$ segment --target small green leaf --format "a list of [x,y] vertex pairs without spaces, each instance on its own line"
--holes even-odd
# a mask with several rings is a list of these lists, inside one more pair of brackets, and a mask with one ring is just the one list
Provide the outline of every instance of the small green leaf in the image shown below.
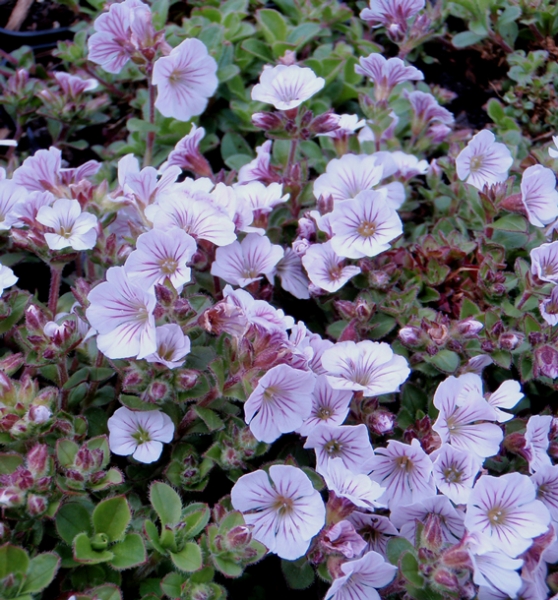
[[272,9],[261,9],[256,12],[256,17],[262,29],[265,39],[270,45],[276,41],[285,41],[287,37],[287,24],[283,17],[279,12]]
[[166,575],[161,582],[161,588],[164,594],[169,597],[173,599],[181,598],[182,594],[182,585],[185,583],[186,579],[183,575],[175,572],[171,572]]
[[26,573],[28,569],[30,561],[27,552],[23,549],[10,544],[4,544],[0,549],[0,580],[2,579],[11,573]]
[[184,510],[182,516],[182,521],[184,526],[181,533],[187,538],[192,538],[198,535],[206,526],[210,518],[210,509],[206,504],[200,503],[194,503],[187,506]]
[[59,535],[67,544],[72,545],[73,540],[78,534],[83,532],[90,536],[92,531],[89,511],[83,505],[76,502],[71,502],[63,505],[57,512],[55,521],[56,529]]
[[60,564],[60,557],[54,553],[42,553],[31,559],[27,574],[21,593],[35,593],[39,592],[48,586],[52,582]]
[[223,429],[225,425],[222,419],[218,416],[216,412],[208,408],[196,406],[194,410],[197,414],[207,426],[210,431],[216,431],[220,429]]
[[79,450],[79,446],[71,440],[67,439],[59,439],[56,444],[56,457],[61,466],[66,468],[73,464],[75,456]]
[[109,548],[114,553],[114,558],[110,561],[110,565],[117,570],[127,569],[144,563],[147,559],[145,547],[142,539],[140,535],[135,533],[125,535],[124,540],[113,545]]
[[95,533],[105,533],[112,542],[122,538],[131,520],[131,512],[127,501],[124,496],[117,496],[103,501],[98,504],[93,512],[92,521]]
[[266,63],[273,63],[273,57],[269,49],[269,46],[261,41],[254,38],[250,38],[245,40],[241,44],[241,48],[246,51],[260,59]]
[[180,552],[176,553],[170,553],[171,559],[175,566],[182,571],[187,572],[191,572],[196,571],[202,567],[202,555],[200,547],[195,542],[188,542]]
[[303,558],[293,561],[281,560],[281,569],[290,588],[299,590],[308,588],[313,583],[315,576],[314,570],[304,556]]
[[105,584],[91,589],[84,592],[89,596],[93,598],[97,598],[100,600],[123,600],[119,589],[116,585],[112,584]]
[[151,485],[149,496],[152,505],[163,525],[175,525],[180,521],[182,510],[182,502],[178,493],[170,485],[160,482],[156,482]]
[[441,349],[438,353],[431,357],[430,357],[429,361],[437,367],[441,371],[447,373],[454,373],[460,364],[460,358],[458,354],[452,351],[445,349]]
[[160,409],[158,405],[150,402],[143,401],[137,396],[121,394],[119,398],[120,401],[123,405],[132,410],[149,411],[156,410]]
[[464,31],[466,32],[461,32],[453,36],[452,41],[455,48],[462,48],[473,45],[479,42],[487,36],[474,33],[471,31]]
[[144,523],[144,529],[147,536],[148,540],[156,551],[163,555],[167,554],[166,553],[166,549],[161,546],[159,537],[159,533],[155,524],[149,520],[145,520]]
[[23,462],[23,458],[20,454],[12,453],[0,453],[0,475],[9,474],[13,473]]
[[8,331],[22,318],[30,298],[27,294],[22,294],[17,296],[11,305],[10,304],[11,311],[10,315],[0,320],[0,334],[4,334]]
[[73,553],[74,559],[78,562],[91,565],[109,561],[114,557],[113,553],[108,550],[97,551],[92,548],[89,538],[86,533],[80,533],[75,538],[73,544]]
[[216,568],[219,571],[227,577],[236,578],[241,576],[243,572],[243,567],[234,560],[227,558],[223,556],[216,556],[214,555],[211,557]]
[[402,575],[413,585],[420,588],[424,585],[424,581],[419,572],[419,568],[418,561],[412,552],[406,552],[402,557],[400,561],[400,567]]
[[397,566],[401,557],[402,557],[405,552],[414,552],[414,547],[407,539],[399,537],[394,537],[389,539],[387,544],[386,551],[386,557],[390,563]]

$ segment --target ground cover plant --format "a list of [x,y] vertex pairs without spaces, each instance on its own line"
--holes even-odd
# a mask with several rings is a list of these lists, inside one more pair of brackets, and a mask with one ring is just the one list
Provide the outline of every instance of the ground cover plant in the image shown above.
[[[57,8],[73,31],[54,47],[0,47],[0,335],[0,599],[264,599],[274,594],[338,600],[546,599],[558,594],[558,423],[554,416],[558,370],[558,240],[556,44],[558,9],[554,2],[381,0],[342,3],[335,0],[209,1],[204,2],[69,0]],[[30,12],[21,26],[40,30],[44,11]]]

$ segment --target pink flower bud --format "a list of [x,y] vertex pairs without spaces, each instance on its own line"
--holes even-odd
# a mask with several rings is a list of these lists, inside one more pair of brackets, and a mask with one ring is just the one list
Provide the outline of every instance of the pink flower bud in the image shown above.
[[516,348],[520,342],[520,337],[516,334],[512,332],[508,332],[502,334],[499,339],[499,344],[501,349],[508,350],[512,350]]
[[45,314],[35,305],[31,304],[25,311],[25,319],[27,332],[42,336],[44,327],[48,320]]
[[305,217],[301,217],[298,222],[298,235],[299,237],[308,239],[312,237],[312,236],[316,234],[316,227],[314,221],[310,219]]
[[367,417],[367,424],[372,432],[378,435],[384,435],[393,430],[396,420],[393,414],[384,410],[376,410]]
[[176,372],[176,383],[177,389],[182,390],[187,390],[191,389],[195,386],[197,382],[199,377],[199,373],[193,370],[185,369],[181,369]]
[[422,332],[420,328],[412,326],[406,326],[399,331],[398,336],[402,343],[409,346],[416,346],[421,345]]
[[558,351],[550,345],[545,345],[536,349],[534,353],[534,360],[533,369],[536,377],[545,376],[554,379],[558,376]]
[[471,337],[475,337],[477,333],[483,329],[484,325],[478,321],[474,319],[466,319],[457,323],[457,330],[460,335],[467,338]]
[[420,546],[433,551],[438,551],[442,546],[444,541],[442,527],[439,514],[430,513],[427,517],[421,536]]
[[83,472],[90,471],[95,468],[97,462],[91,450],[84,446],[78,450],[74,459],[74,464],[76,468]]
[[30,494],[27,498],[27,511],[30,516],[38,516],[44,513],[48,507],[47,500],[43,496],[39,496],[34,494]]
[[32,423],[37,424],[41,424],[46,422],[50,419],[52,415],[52,411],[47,407],[43,405],[32,405],[29,410],[28,415],[28,420]]
[[150,385],[147,391],[147,395],[148,401],[155,402],[159,402],[165,399],[170,393],[170,389],[167,383],[160,381],[153,381]]
[[265,131],[277,130],[283,128],[284,123],[282,118],[276,113],[266,112],[260,112],[252,115],[252,122],[254,126]]
[[433,572],[432,578],[436,584],[440,586],[449,591],[456,592],[459,590],[459,583],[456,575],[447,569],[440,567]]
[[164,306],[170,306],[176,298],[176,294],[171,291],[170,289],[163,285],[157,284],[155,287],[155,294],[158,302]]
[[38,477],[46,474],[50,465],[48,447],[46,444],[36,444],[27,454],[27,467],[34,477]]
[[240,525],[234,527],[228,531],[225,537],[225,542],[229,549],[235,551],[233,550],[241,549],[250,543],[252,539],[251,531],[249,527],[245,525]]
[[8,375],[13,375],[25,362],[25,358],[21,352],[16,354],[11,354],[7,356],[0,360],[0,371]]
[[333,110],[329,110],[329,111],[323,114],[316,117],[312,122],[309,127],[310,131],[314,134],[320,134],[329,133],[338,129],[339,127],[340,116],[334,113],[333,114]]
[[300,257],[305,256],[306,252],[311,245],[308,239],[304,238],[296,238],[292,243],[292,247],[293,251]]

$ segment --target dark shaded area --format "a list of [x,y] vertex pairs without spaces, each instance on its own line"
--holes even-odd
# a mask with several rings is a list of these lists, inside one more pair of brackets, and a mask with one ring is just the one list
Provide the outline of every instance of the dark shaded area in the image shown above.
[[[34,1],[30,8],[27,16],[21,27],[21,32],[36,31],[55,29],[72,25],[76,20],[76,14],[67,6],[62,5],[50,0],[45,0],[41,2]],[[5,0],[0,3],[0,27],[4,27],[7,23],[17,0]]]

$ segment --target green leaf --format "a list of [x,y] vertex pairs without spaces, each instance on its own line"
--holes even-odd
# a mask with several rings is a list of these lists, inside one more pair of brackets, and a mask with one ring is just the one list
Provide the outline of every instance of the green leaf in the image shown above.
[[150,132],[158,132],[158,127],[156,124],[150,123],[141,119],[135,118],[130,118],[127,122],[127,128],[131,133],[135,132],[139,132],[143,134]]
[[386,551],[386,557],[390,563],[397,566],[401,557],[407,552],[414,552],[414,547],[407,539],[399,537],[393,537],[388,540]]
[[287,24],[282,15],[278,12],[272,9],[261,9],[256,12],[256,17],[262,29],[263,34],[267,42],[271,44],[277,41],[286,41],[287,35]]
[[73,553],[74,559],[78,562],[92,565],[93,564],[97,564],[111,560],[114,556],[112,552],[108,550],[97,551],[92,548],[89,538],[86,533],[80,533],[75,538],[73,542]]
[[433,356],[429,358],[429,362],[433,364],[441,371],[447,373],[454,373],[460,364],[460,358],[458,354],[452,351],[445,349],[443,349]]
[[273,57],[271,53],[268,45],[259,40],[252,38],[244,40],[241,44],[241,48],[246,51],[260,59],[266,63],[273,63]]
[[281,569],[290,588],[295,589],[306,589],[312,584],[315,578],[314,570],[305,558],[294,561],[281,560]]
[[473,45],[479,42],[485,38],[487,34],[480,35],[471,31],[464,31],[466,32],[461,32],[453,36],[452,41],[455,48],[462,48]]
[[225,424],[222,419],[218,416],[216,412],[208,408],[196,406],[194,410],[207,426],[210,431],[216,431],[224,428]]
[[90,367],[89,370],[91,380],[94,381],[101,382],[110,378],[117,373],[112,368]]
[[186,538],[192,538],[198,535],[205,527],[209,521],[210,517],[210,509],[206,504],[200,503],[194,503],[187,506],[184,510],[182,516],[182,520],[184,527],[181,531]]
[[0,334],[3,334],[10,330],[22,317],[25,311],[27,305],[30,299],[29,295],[22,294],[17,296],[11,305],[11,311],[10,315],[0,320]]
[[400,561],[400,569],[402,574],[410,583],[419,588],[424,585],[424,581],[419,572],[419,567],[418,562],[414,554],[410,552],[406,552],[402,557]]
[[57,512],[55,521],[56,529],[59,535],[67,544],[71,545],[75,537],[79,534],[83,532],[89,536],[92,532],[90,513],[83,505],[76,502],[70,502],[62,506]]
[[145,547],[142,539],[140,535],[135,533],[125,535],[124,540],[113,545],[109,548],[114,553],[114,558],[110,561],[110,565],[117,570],[127,569],[144,563],[147,559]]
[[182,510],[182,502],[178,493],[170,485],[160,482],[156,482],[151,485],[149,495],[151,503],[160,520],[163,525],[174,525],[180,522]]
[[23,458],[20,454],[12,453],[0,453],[0,475],[9,474],[13,473],[23,462]]
[[79,450],[79,446],[71,440],[67,439],[59,439],[56,444],[56,457],[61,466],[66,468],[73,464],[75,456]]
[[124,496],[117,496],[103,501],[98,504],[93,512],[92,521],[95,533],[104,533],[109,537],[110,541],[114,541],[123,537],[131,519],[131,514],[129,504]]
[[518,232],[525,233],[528,229],[528,225],[527,221],[523,216],[515,214],[508,214],[494,222],[491,226],[493,229],[512,232]]
[[509,369],[510,368],[512,356],[510,352],[505,350],[496,350],[490,354],[490,355],[496,364],[505,369]]
[[120,402],[125,406],[133,410],[150,411],[159,409],[159,405],[149,402],[143,401],[137,396],[121,394],[119,397]]
[[4,578],[11,573],[26,573],[30,564],[28,553],[23,549],[10,544],[6,544],[0,548],[0,580]]
[[187,572],[191,572],[196,571],[202,567],[202,555],[200,547],[195,542],[187,542],[182,550],[177,553],[170,553],[171,559],[175,566],[182,571]]
[[87,595],[100,600],[123,600],[119,589],[116,585],[112,584],[106,584],[90,589],[85,592]]
[[60,564],[60,557],[54,553],[42,553],[31,559],[27,574],[21,593],[36,593],[47,587],[52,582]]
[[214,555],[211,557],[216,568],[227,577],[236,578],[241,576],[243,572],[243,567],[234,560],[231,559],[224,556],[216,556]]
[[161,582],[161,588],[164,594],[172,599],[181,598],[182,594],[182,586],[186,580],[184,576],[180,574],[175,572],[171,572],[166,575]]
[[166,554],[166,550],[161,546],[159,537],[159,533],[154,523],[147,519],[144,523],[144,529],[149,541],[155,550],[164,556]]

